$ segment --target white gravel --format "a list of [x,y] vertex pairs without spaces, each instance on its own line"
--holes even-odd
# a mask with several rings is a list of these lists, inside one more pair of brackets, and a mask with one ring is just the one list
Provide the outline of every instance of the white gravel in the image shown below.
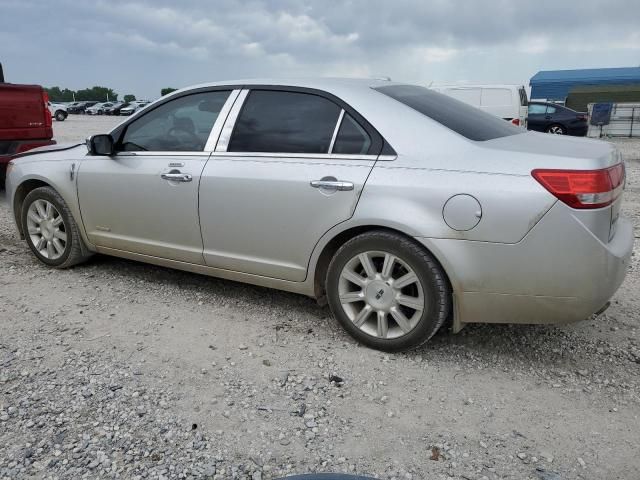
[[[629,274],[608,312],[600,318],[562,327],[487,325],[469,326],[456,336],[444,330],[422,349],[407,354],[389,355],[358,346],[331,320],[327,309],[304,297],[98,255],[86,264],[67,271],[51,270],[37,262],[17,236],[3,198],[0,211],[0,478],[78,479],[83,478],[232,478],[256,480],[309,471],[347,471],[401,480],[438,479],[636,479],[639,471],[640,361],[639,315],[640,311],[640,243],[636,248]],[[108,131],[114,118],[71,116],[66,122],[53,124],[60,142]],[[629,162],[625,212],[640,227],[640,161]],[[638,141],[626,155],[640,158]]]

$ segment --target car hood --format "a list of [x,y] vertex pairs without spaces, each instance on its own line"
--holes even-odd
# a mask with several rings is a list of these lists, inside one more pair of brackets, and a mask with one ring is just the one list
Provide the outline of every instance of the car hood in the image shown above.
[[79,159],[87,155],[87,149],[85,143],[73,143],[69,144],[57,144],[35,148],[23,153],[17,155],[12,158],[12,161],[26,162],[41,161],[45,161],[68,160],[77,158]]

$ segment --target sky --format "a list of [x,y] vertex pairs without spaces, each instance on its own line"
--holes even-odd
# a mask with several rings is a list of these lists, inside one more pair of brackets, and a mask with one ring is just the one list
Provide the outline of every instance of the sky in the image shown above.
[[139,98],[157,99],[163,86],[178,88],[203,82],[261,77],[389,77],[394,80],[428,85],[432,83],[514,83],[526,85],[538,70],[640,66],[640,2],[636,0],[538,0],[534,1],[504,0],[167,0],[0,0],[0,58],[7,82],[33,83],[77,90],[95,85],[110,87],[121,95],[132,93]]

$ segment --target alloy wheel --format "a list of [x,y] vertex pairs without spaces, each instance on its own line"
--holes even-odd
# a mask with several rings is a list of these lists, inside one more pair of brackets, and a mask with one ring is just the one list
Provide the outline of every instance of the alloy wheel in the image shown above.
[[561,126],[556,125],[549,127],[548,132],[549,133],[559,135],[563,135],[564,133],[563,129]]
[[67,244],[67,233],[63,218],[54,205],[49,201],[42,199],[36,199],[29,207],[27,215],[27,226],[30,239],[33,245],[40,255],[50,260],[55,260],[59,258],[64,254]]
[[426,307],[426,302],[423,286],[417,274],[404,260],[390,253],[381,251],[369,251],[358,254],[348,261],[341,271],[338,284],[338,292],[341,306],[351,322],[363,332],[374,337],[385,339],[399,338],[411,332],[419,322]]

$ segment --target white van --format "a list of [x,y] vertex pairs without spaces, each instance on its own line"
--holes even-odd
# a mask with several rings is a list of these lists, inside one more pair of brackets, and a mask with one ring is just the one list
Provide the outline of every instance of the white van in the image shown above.
[[436,85],[429,88],[464,102],[470,105],[502,118],[518,126],[526,127],[526,120],[528,113],[528,100],[526,91],[524,86],[520,85]]

